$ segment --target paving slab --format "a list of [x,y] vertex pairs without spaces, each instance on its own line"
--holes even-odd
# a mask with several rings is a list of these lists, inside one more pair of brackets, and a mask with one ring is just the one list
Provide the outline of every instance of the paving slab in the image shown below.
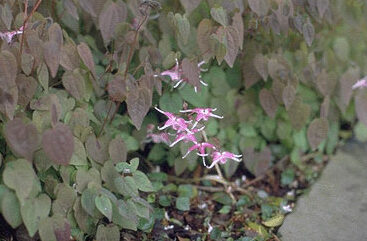
[[352,141],[338,151],[336,155],[331,158],[319,179],[311,188],[309,193],[300,198],[293,213],[288,215],[285,220],[279,231],[279,235],[282,241],[367,241],[367,145]]

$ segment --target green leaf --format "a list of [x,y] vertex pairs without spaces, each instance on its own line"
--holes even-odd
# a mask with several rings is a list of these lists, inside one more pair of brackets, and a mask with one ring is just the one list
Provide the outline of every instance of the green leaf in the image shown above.
[[190,36],[190,24],[188,20],[184,14],[183,16],[177,13],[176,13],[174,17],[175,17],[175,24],[177,28],[178,36],[179,39],[182,40],[185,45],[187,44]]
[[121,200],[118,200],[116,205],[118,206],[113,205],[113,222],[119,225],[123,228],[132,230],[136,231],[137,230],[138,220],[136,213],[127,205],[125,201]]
[[150,213],[151,207],[148,202],[141,198],[136,198],[132,199],[129,199],[127,202],[127,204],[135,208],[135,213],[136,211],[137,216],[148,219],[150,217]]
[[187,184],[182,184],[184,185],[179,185],[177,192],[180,198],[181,197],[185,197],[192,198],[196,196],[197,194],[197,189],[192,186],[193,185]]
[[130,164],[126,162],[123,162],[117,163],[115,167],[118,172],[123,173],[134,173],[137,169],[139,165],[139,158],[134,158],[130,160]]
[[181,211],[189,211],[190,209],[190,198],[186,197],[178,197],[176,200],[176,208]]
[[69,222],[66,218],[61,215],[54,214],[52,217],[48,217],[44,218],[40,221],[39,228],[39,234],[42,241],[52,241],[69,240],[71,235],[71,230]]
[[224,7],[213,7],[215,8],[211,8],[210,13],[212,17],[215,21],[219,23],[223,26],[227,26],[228,24],[228,17],[226,11],[222,8]]
[[135,171],[133,175],[133,179],[134,179],[138,189],[141,191],[147,192],[151,192],[154,191],[153,187],[150,181],[144,173],[140,171]]
[[96,240],[99,241],[119,241],[120,239],[120,234],[119,229],[117,226],[113,225],[105,226],[101,224],[101,225],[98,226],[96,236]]
[[231,206],[227,205],[226,205],[222,207],[218,212],[222,214],[228,214],[231,210]]
[[178,113],[180,109],[181,111],[182,105],[182,100],[181,96],[177,93],[173,92],[174,93],[166,92],[161,97],[159,101],[159,105],[162,110],[174,113]]
[[88,165],[87,157],[85,149],[83,144],[78,138],[74,137],[74,151],[69,164],[72,165],[80,166],[84,166]]
[[29,197],[32,191],[34,182],[36,176],[31,163],[24,159],[18,159],[18,160],[6,163],[5,169],[3,173],[3,180],[5,184],[10,188],[16,191],[17,196],[21,203],[28,197]]
[[120,175],[120,177],[116,177],[114,180],[114,182],[118,192],[119,193],[126,197],[135,197],[139,195],[138,188],[136,183],[132,176],[121,177]]
[[8,192],[2,199],[0,204],[1,204],[2,215],[7,222],[11,227],[15,229],[16,228],[21,224],[22,224],[22,219],[20,211],[20,205],[18,200],[16,196],[13,192]]
[[267,227],[275,227],[279,226],[283,223],[284,217],[284,215],[280,214],[278,215],[277,215],[263,222],[262,223]]
[[295,175],[295,173],[293,169],[289,168],[285,170],[284,170],[281,175],[281,184],[285,186],[290,184],[294,181]]
[[23,206],[21,208],[21,214],[22,218],[30,236],[31,237],[33,237],[37,231],[38,230],[39,222],[42,218],[44,218],[48,216],[51,208],[51,199],[45,194],[41,194],[38,198],[27,199]]
[[232,200],[229,196],[229,195],[223,192],[216,192],[218,193],[214,193],[212,197],[213,200],[224,205],[230,205],[232,204]]
[[96,207],[95,200],[98,194],[97,195],[97,190],[93,188],[89,188],[84,190],[81,196],[81,206],[89,215],[93,217],[98,216]]
[[268,237],[269,235],[267,231],[262,225],[252,222],[248,222],[247,225],[252,229],[257,232],[260,236],[264,237]]
[[171,205],[171,200],[170,196],[166,195],[160,195],[159,198],[159,204],[164,207],[167,207]]
[[103,195],[100,195],[95,197],[95,204],[98,210],[111,221],[112,219],[112,204],[110,200],[110,199]]

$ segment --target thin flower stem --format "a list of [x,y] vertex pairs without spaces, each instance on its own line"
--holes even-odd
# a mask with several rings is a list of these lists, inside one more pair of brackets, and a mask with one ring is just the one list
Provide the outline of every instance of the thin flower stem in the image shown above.
[[[232,186],[230,185],[228,185],[228,183],[225,179],[222,173],[218,164],[216,162],[215,167],[215,168],[221,181],[223,181],[224,182],[221,182],[224,186],[227,193],[231,198],[232,199],[232,203],[235,204],[237,201],[233,194],[231,190],[232,190]],[[208,142],[208,139],[205,130],[203,130],[201,131],[205,142]]]

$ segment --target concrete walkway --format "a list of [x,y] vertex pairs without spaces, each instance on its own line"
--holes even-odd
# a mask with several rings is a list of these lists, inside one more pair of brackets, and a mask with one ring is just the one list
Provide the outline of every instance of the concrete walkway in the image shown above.
[[323,172],[319,180],[311,187],[311,191],[300,199],[297,203],[294,213],[288,215],[279,231],[279,235],[282,241],[367,241],[367,145],[363,145],[355,142],[351,142],[341,149],[330,161]]

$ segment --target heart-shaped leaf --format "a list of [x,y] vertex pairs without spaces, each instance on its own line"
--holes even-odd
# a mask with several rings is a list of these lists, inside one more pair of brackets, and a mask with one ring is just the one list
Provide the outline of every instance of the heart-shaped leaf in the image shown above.
[[99,225],[97,229],[96,238],[97,241],[119,241],[120,239],[120,234],[118,226],[112,225],[109,226]]
[[109,151],[110,157],[114,164],[115,163],[126,162],[127,156],[127,148],[125,143],[122,138],[118,136],[110,142],[109,147]]
[[47,217],[49,214],[51,206],[51,199],[45,194],[41,194],[38,198],[27,199],[23,206],[22,204],[21,211],[21,215],[24,223],[28,231],[29,235],[29,236],[33,237],[37,231],[38,230],[39,222],[41,219]]
[[140,129],[144,119],[150,108],[152,103],[152,92],[147,89],[143,87],[134,91],[130,91],[127,97],[126,101],[129,115],[134,125],[138,130]]
[[115,2],[109,1],[108,1],[99,16],[99,26],[105,45],[108,45],[114,35],[116,27],[119,23],[124,22],[127,16],[127,9],[124,2],[120,1]]
[[78,100],[80,100],[84,97],[86,90],[85,81],[79,69],[75,69],[74,71],[69,71],[65,72],[62,78],[62,83],[65,88],[72,96]]
[[33,153],[37,150],[39,143],[39,136],[36,127],[32,124],[24,124],[22,120],[18,118],[16,118],[6,123],[4,130],[4,134],[7,142],[14,154],[25,158],[30,161],[34,160],[33,159]]
[[316,149],[323,140],[327,138],[328,128],[328,122],[326,119],[322,119],[318,118],[319,119],[314,119],[311,123],[308,128],[307,133],[308,140],[312,149]]
[[104,195],[99,195],[95,197],[95,204],[98,210],[111,221],[112,219],[112,204],[109,198]]
[[42,146],[46,155],[54,162],[61,165],[68,165],[73,154],[74,150],[74,141],[72,133],[69,128],[69,127],[59,122],[54,128],[47,130],[43,133],[42,140]]

